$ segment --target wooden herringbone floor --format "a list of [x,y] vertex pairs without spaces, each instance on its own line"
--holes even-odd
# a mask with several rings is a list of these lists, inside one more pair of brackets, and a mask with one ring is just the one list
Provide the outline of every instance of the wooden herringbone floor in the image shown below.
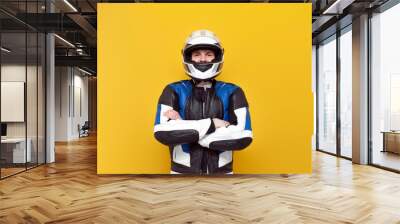
[[351,162],[318,152],[314,154],[314,171],[312,175],[244,175],[224,177],[187,177],[183,178],[165,175],[153,176],[117,175],[109,176],[96,176],[96,142],[94,136],[79,141],[57,145],[57,163],[40,167],[4,180],[0,181],[0,223],[180,223],[369,223],[373,224],[400,223],[400,175],[368,166],[351,165]]

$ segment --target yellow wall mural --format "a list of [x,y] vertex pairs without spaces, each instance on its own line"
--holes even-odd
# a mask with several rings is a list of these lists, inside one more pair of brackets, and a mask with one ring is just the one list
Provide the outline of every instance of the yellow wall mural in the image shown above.
[[168,148],[154,139],[153,130],[158,98],[166,85],[173,82],[189,78],[183,70],[181,50],[188,35],[194,30],[205,29],[213,31],[220,39],[225,50],[224,68],[216,80],[234,83],[242,88],[248,100],[253,132],[253,142],[247,149],[234,152],[234,173],[249,174],[282,173],[311,173],[311,156],[313,125],[313,105],[311,63],[311,4],[219,3],[162,4],[152,3],[124,4],[111,4],[103,3],[98,5],[98,169],[98,174],[156,174],[169,173],[170,161]]

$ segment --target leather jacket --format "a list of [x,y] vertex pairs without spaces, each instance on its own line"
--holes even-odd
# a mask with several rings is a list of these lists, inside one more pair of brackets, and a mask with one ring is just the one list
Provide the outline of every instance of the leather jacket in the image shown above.
[[[158,101],[154,133],[155,138],[161,143],[169,146],[171,159],[171,173],[198,174],[231,173],[233,164],[233,151],[245,149],[252,141],[252,131],[248,103],[242,89],[234,84],[213,80],[210,88],[196,87],[193,80],[182,80],[182,81],[171,83],[165,87]],[[162,114],[169,109],[172,109],[179,112],[181,119],[177,120],[171,120]],[[215,128],[212,118],[218,118],[229,122],[231,124],[226,127]]]

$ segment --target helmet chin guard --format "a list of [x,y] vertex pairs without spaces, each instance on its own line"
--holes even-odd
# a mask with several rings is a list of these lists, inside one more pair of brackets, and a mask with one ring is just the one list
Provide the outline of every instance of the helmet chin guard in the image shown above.
[[[193,32],[186,41],[183,50],[182,48],[183,62],[184,68],[186,73],[193,79],[200,81],[205,81],[210,80],[214,78],[221,72],[223,65],[223,59],[224,51],[220,43],[219,39],[211,31],[205,30],[199,30]],[[205,63],[203,62],[198,63],[191,60],[192,52],[201,49],[208,49],[214,51],[215,57],[213,61]]]

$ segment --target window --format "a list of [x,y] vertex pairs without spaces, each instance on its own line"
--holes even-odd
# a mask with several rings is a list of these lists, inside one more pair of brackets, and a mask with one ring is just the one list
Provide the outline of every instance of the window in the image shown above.
[[374,14],[371,20],[371,75],[371,122],[372,120],[371,129],[372,147],[370,157],[373,164],[397,170],[400,170],[400,133],[397,132],[400,130],[400,65],[399,61],[400,55],[400,31],[398,28],[398,21],[400,21],[400,5],[397,5],[379,14]]
[[336,36],[333,36],[323,43],[319,45],[318,50],[318,89],[318,149],[324,151],[332,153],[336,153],[336,83]]
[[352,38],[351,25],[342,31],[340,38],[340,123],[340,144],[341,142],[340,150],[340,154],[345,157],[352,158]]

